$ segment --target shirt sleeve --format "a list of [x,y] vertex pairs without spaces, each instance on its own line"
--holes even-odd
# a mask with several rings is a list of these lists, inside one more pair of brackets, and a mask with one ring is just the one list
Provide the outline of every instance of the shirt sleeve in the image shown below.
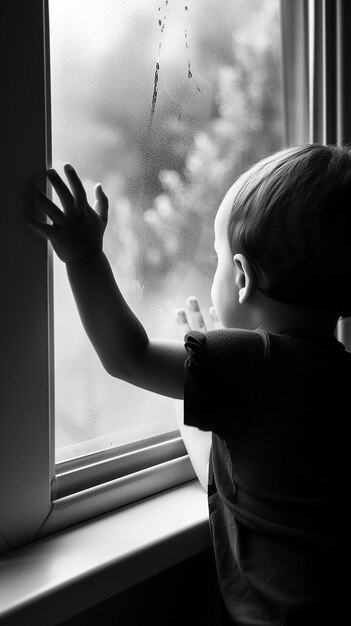
[[265,334],[260,332],[237,329],[221,329],[203,333],[196,331],[189,332],[185,337],[185,347],[188,354],[185,364],[184,389],[184,424],[191,426],[195,426],[202,430],[212,431],[221,435],[228,431],[234,429],[238,420],[243,418],[248,411],[258,399],[261,367],[267,353],[267,342]]

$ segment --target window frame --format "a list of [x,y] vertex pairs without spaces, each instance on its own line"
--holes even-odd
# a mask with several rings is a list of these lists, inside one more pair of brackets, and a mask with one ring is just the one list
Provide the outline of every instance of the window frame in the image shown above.
[[54,473],[49,414],[49,408],[52,404],[50,370],[52,354],[49,350],[49,321],[52,310],[52,295],[47,287],[51,262],[46,243],[33,237],[23,222],[22,217],[26,202],[25,191],[30,182],[45,190],[44,176],[49,146],[45,132],[48,108],[45,98],[45,85],[48,79],[44,62],[44,53],[48,43],[44,35],[44,7],[41,1],[35,0],[29,3],[9,2],[2,3],[1,12],[2,77],[5,85],[2,101],[3,147],[6,158],[6,176],[3,181],[3,203],[1,239],[2,266],[8,270],[1,273],[1,294],[10,294],[10,298],[2,298],[1,346],[6,359],[6,370],[1,377],[1,397],[3,405],[0,442],[0,468],[1,551],[5,551],[32,540],[51,510],[50,485]]
[[[351,4],[346,0],[281,0],[282,53],[284,70],[283,80],[286,141],[287,146],[303,142],[345,145],[351,145],[351,120],[349,115],[351,96],[351,42],[348,31],[351,24]],[[337,339],[344,344],[347,350],[351,352],[351,318],[340,318],[336,330]],[[304,67],[299,66],[299,62],[304,62]]]

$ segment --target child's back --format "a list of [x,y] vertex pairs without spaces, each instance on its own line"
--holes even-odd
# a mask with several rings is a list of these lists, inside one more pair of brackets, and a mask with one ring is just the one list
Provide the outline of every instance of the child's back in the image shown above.
[[196,332],[189,333],[186,344],[189,352],[185,389],[185,422],[196,426],[202,424],[213,431],[209,484],[209,515],[222,593],[234,624],[261,625],[331,626],[345,623],[348,604],[346,571],[350,550],[349,528],[351,519],[349,492],[351,469],[347,447],[348,423],[350,413],[347,389],[351,374],[351,356],[336,339],[296,336],[292,333],[277,334],[260,331],[233,331],[210,331],[206,337]]

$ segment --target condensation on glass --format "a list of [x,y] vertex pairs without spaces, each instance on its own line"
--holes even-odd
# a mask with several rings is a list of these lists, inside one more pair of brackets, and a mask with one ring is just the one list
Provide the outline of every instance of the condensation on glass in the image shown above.
[[[119,285],[128,303],[142,321],[150,337],[178,338],[174,309],[184,307],[188,296],[197,295],[209,328],[210,289],[215,267],[213,252],[213,221],[220,202],[230,185],[246,167],[267,154],[282,147],[282,125],[279,0],[80,0],[49,0],[51,61],[52,123],[53,166],[62,174],[63,163],[69,161],[76,167],[91,200],[94,184],[101,182],[110,200],[110,215],[105,240],[105,250]],[[75,455],[135,441],[177,429],[177,403],[110,377],[104,370],[83,330],[68,283],[64,264],[55,258],[54,275],[56,459],[60,461]]]

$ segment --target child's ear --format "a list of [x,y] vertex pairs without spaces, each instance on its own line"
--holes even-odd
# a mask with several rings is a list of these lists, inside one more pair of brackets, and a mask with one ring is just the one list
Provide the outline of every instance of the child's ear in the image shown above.
[[245,255],[241,254],[235,254],[233,258],[236,268],[236,282],[239,289],[239,302],[243,303],[248,300],[252,293],[257,281],[256,278],[256,273],[249,259]]

